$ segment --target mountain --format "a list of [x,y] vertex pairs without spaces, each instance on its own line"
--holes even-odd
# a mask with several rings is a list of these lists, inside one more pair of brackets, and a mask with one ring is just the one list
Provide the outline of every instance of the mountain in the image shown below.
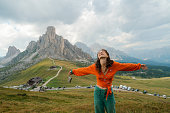
[[92,44],[89,48],[86,44],[85,44],[81,42],[76,42],[75,45],[80,48],[85,52],[89,53],[92,57],[96,59],[97,57],[97,52],[102,49],[106,49],[109,53],[111,59],[118,60],[124,60],[122,59],[129,56],[125,53],[119,50],[114,49],[114,48],[101,45],[97,43]]
[[1,58],[0,63],[0,65],[4,65],[11,61],[11,60],[17,56],[20,52],[21,51],[14,46],[9,46],[8,51],[5,57]]
[[62,60],[81,61],[85,62],[89,62],[93,60],[91,56],[87,53],[83,52],[81,49],[76,46],[72,45],[68,40],[63,38],[63,37],[56,34],[55,29],[53,26],[48,26],[50,27],[47,27],[46,33],[41,36],[40,36],[38,41],[31,41],[27,47],[25,51],[19,53],[19,51],[16,52],[15,57],[12,57],[15,52],[12,52],[16,49],[13,49],[10,47],[8,52],[5,58],[10,58],[11,61],[5,64],[6,67],[0,70],[0,73],[3,78],[5,78],[10,75],[18,71],[23,70],[37,63],[46,58],[50,57],[54,59]]
[[83,49],[81,50],[87,53],[93,58],[95,57],[94,52],[90,49],[92,48],[90,48],[85,44],[81,42],[76,42],[75,45],[76,46],[81,49]]
[[97,58],[97,52],[102,49],[106,49],[109,53],[111,59],[118,60],[123,60],[122,56],[126,56],[128,55],[123,52],[119,50],[117,50],[111,47],[105,46],[95,43],[94,44],[90,46],[90,48],[93,52],[95,57]]
[[0,57],[0,63],[1,61],[1,60],[5,57]]
[[90,54],[91,54],[91,55],[95,60],[97,57],[97,52],[102,49],[106,49],[109,52],[110,58],[119,62],[129,62],[140,63],[154,65],[166,66],[170,66],[170,64],[164,64],[166,63],[157,62],[149,59],[145,60],[147,59],[143,60],[138,58],[140,57],[134,58],[136,57],[132,57],[122,51],[114,49],[115,48],[105,46],[95,43],[93,44],[89,47],[85,44],[81,42],[78,42],[74,44],[76,45],[76,46],[80,48],[84,51]]
[[166,63],[170,63],[170,54],[169,49],[170,51],[170,46],[166,46],[166,47],[159,48],[150,50],[145,49],[147,50],[142,50],[138,51],[134,50],[128,51],[128,54],[132,56],[140,58],[145,60],[147,59],[152,60],[157,62]]
[[63,38],[63,37],[56,34],[55,29],[53,26],[48,26],[47,29],[46,33],[39,37],[39,39],[37,42],[33,41],[30,42],[25,51],[21,52],[18,56],[11,61],[10,64],[14,64],[18,62],[26,62],[30,63],[33,62],[37,62],[43,59],[50,57],[56,59],[65,60],[82,61],[87,61],[92,60],[92,57],[88,54],[84,52],[79,48],[78,47],[71,44],[68,40]]

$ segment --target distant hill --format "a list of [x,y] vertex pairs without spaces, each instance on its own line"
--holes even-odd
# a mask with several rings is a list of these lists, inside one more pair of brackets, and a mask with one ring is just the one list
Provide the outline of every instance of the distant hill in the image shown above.
[[7,52],[5,57],[1,57],[0,60],[0,65],[4,65],[8,63],[20,53],[20,50],[18,49],[14,46],[9,46],[8,51],[9,52]]
[[154,61],[147,59],[149,60],[143,60],[138,58],[132,57],[122,51],[118,50],[115,49],[111,47],[105,46],[95,43],[93,44],[89,47],[85,44],[81,42],[77,42],[76,44],[75,42],[75,45],[83,50],[83,51],[89,53],[95,60],[97,57],[97,52],[102,49],[106,49],[108,51],[111,58],[112,59],[119,62],[129,62],[138,63],[142,63],[151,65],[170,66],[170,64],[162,63]]
[[[30,78],[37,77],[37,76],[42,78],[45,82],[46,81],[50,78],[54,76],[55,76],[59,69],[53,70],[49,70],[52,65],[53,67],[53,64],[51,60],[49,59],[44,59],[38,63],[34,65],[33,65],[25,70],[24,70],[14,73],[10,76],[0,76],[0,86],[7,86],[16,85],[25,84]],[[73,76],[73,81],[75,81],[71,84],[67,82],[68,78],[67,77],[68,72],[72,69],[90,65],[90,64],[83,63],[77,62],[68,61],[64,60],[55,60],[56,65],[58,66],[62,66],[62,68],[63,68],[58,77],[50,82],[50,83],[46,85],[49,86],[56,87],[60,86],[64,86],[62,85],[69,87],[67,86],[72,87],[78,84],[87,86],[87,85],[91,84],[95,84],[96,80],[96,77],[92,75],[88,75],[83,77],[83,78],[81,77]],[[0,71],[1,73],[1,69]]]
[[123,52],[110,47],[104,46],[97,43],[92,44],[89,48],[86,44],[85,44],[81,42],[76,42],[75,45],[80,48],[85,52],[89,53],[92,57],[96,59],[97,57],[97,52],[102,49],[105,49],[109,52],[111,59],[118,60],[123,60],[122,57],[125,56],[129,56]]
[[166,47],[159,48],[150,50],[147,49],[138,51],[135,50],[127,51],[129,55],[139,58],[145,60],[150,60],[162,63],[169,64],[170,64],[170,54],[169,49],[170,51],[170,46],[166,46]]

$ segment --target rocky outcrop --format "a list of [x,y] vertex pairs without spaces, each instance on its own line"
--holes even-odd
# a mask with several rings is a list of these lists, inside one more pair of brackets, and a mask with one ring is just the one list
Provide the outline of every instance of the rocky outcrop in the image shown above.
[[[79,61],[88,62],[92,60],[92,57],[88,54],[84,52],[79,48],[78,47],[71,44],[68,40],[63,38],[63,37],[56,34],[55,29],[53,26],[48,26],[47,29],[46,33],[39,37],[39,40],[35,42],[36,41],[31,41],[27,47],[26,50],[20,53],[9,62],[5,65],[10,65],[10,69],[6,72],[2,72],[0,73],[3,77],[0,78],[0,79],[4,79],[5,77],[9,76],[15,72],[15,71],[19,71],[27,68],[35,64],[43,59],[50,57],[56,59],[62,60],[66,60]],[[15,53],[14,52],[10,52],[10,50],[7,54],[7,56],[10,56]],[[9,49],[12,50],[14,49]]]
[[42,60],[42,59],[50,57],[56,59],[65,60],[82,61],[87,61],[92,60],[92,58],[89,54],[84,52],[79,48],[77,46],[73,46],[68,40],[63,38],[63,37],[56,34],[55,29],[53,26],[48,26],[47,29],[46,33],[39,37],[39,39],[37,42],[33,41],[30,42],[25,51],[21,53],[18,55],[19,57],[14,59],[13,62],[14,63],[21,61],[28,62],[36,62]]
[[31,41],[27,47],[26,50],[28,50],[28,52],[31,52],[36,51],[37,43],[35,41]]
[[14,46],[9,46],[8,51],[5,57],[2,58],[0,62],[0,65],[4,65],[11,61],[11,60],[17,56],[20,52],[21,51]]
[[12,56],[17,55],[20,53],[20,50],[18,49],[14,46],[9,46],[8,51],[5,57],[7,58]]

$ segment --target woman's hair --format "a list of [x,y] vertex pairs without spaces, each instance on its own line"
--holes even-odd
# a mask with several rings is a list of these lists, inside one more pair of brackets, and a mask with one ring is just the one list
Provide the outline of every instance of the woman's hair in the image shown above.
[[[114,61],[110,59],[109,52],[108,54],[107,50],[103,49],[101,49],[101,51],[105,51],[108,56],[107,60],[106,61],[106,68],[107,68],[111,67]],[[96,65],[96,69],[100,74],[101,72],[101,68],[100,59],[98,57],[98,52],[97,55],[97,60],[95,64]]]

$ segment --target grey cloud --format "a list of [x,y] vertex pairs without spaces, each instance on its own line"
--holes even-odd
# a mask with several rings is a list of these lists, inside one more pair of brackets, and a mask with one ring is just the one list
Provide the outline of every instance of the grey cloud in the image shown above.
[[128,32],[132,30],[150,29],[151,28],[162,25],[162,24],[169,23],[170,21],[170,15],[169,17],[170,11],[170,2],[166,1],[167,2],[163,1],[164,2],[157,0],[159,1],[153,0],[149,0],[151,1],[146,0],[140,1],[142,0],[133,0],[132,2],[124,1],[121,2],[121,8],[120,13],[129,21],[124,25],[122,26],[122,30]]
[[94,0],[92,5],[94,6],[94,10],[96,13],[100,13],[105,12],[108,10],[109,5],[109,1],[107,0]]
[[[4,22],[7,18],[15,21],[19,23],[23,22],[27,22],[33,24],[37,23],[37,31],[41,31],[40,35],[45,32],[47,26],[50,25],[56,26],[56,32],[63,33],[57,35],[70,35],[69,41],[74,40],[81,41],[89,45],[96,42],[102,44],[111,46],[117,49],[128,49],[126,48],[122,48],[129,44],[133,44],[136,46],[128,47],[137,49],[144,48],[154,48],[156,45],[160,47],[165,45],[166,47],[170,41],[168,38],[169,36],[170,27],[161,27],[164,26],[169,26],[170,20],[170,2],[167,0],[115,0],[117,1],[109,0],[93,0],[91,8],[89,8],[87,0],[52,0],[31,0],[27,1],[19,0],[0,0],[0,20]],[[122,43],[118,41],[114,40],[106,40],[110,37],[121,36],[122,33],[127,33],[132,34],[133,38],[125,38],[126,43]],[[22,47],[22,43],[13,42],[21,46],[18,47]],[[135,44],[139,42],[139,45],[135,45]],[[26,39],[21,40],[26,42]],[[81,18],[82,14],[84,16]],[[160,40],[165,40],[161,42]]]
[[38,23],[42,22],[41,23],[49,21],[60,21],[67,24],[73,23],[80,15],[85,6],[87,5],[88,1],[89,0],[71,0],[73,1],[67,0],[30,0],[26,1],[20,0],[1,0],[0,3],[0,18],[14,20],[21,23],[22,22]]

